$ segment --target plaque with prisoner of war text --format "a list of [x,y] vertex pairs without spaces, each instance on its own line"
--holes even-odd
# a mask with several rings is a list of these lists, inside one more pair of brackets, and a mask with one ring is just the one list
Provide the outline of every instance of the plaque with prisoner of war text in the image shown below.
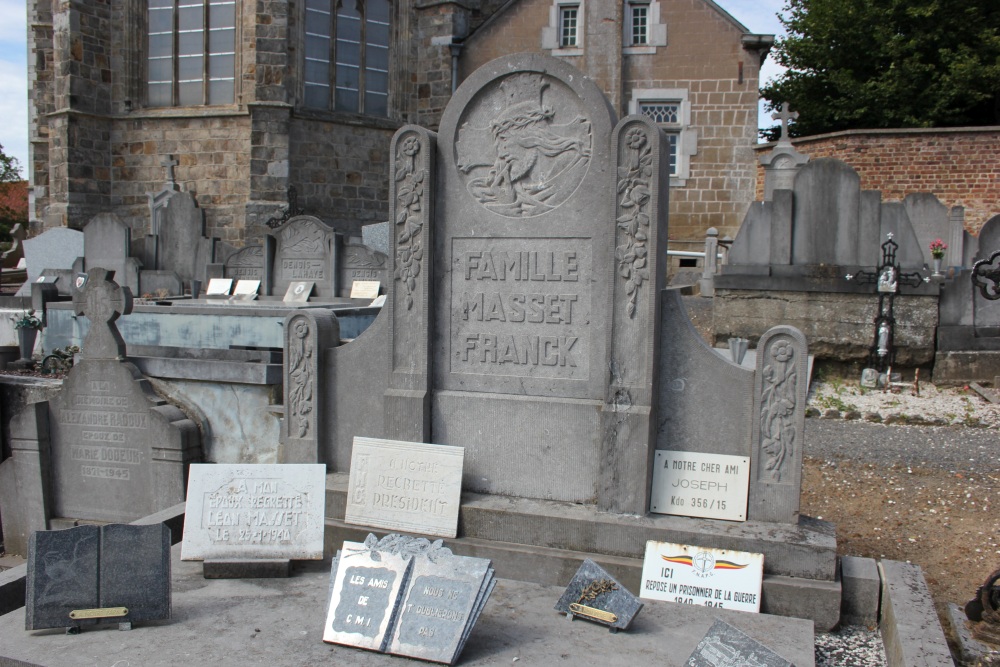
[[323,529],[325,502],[325,466],[318,464],[237,465],[233,464],[194,464],[190,469],[182,549],[182,560],[259,559],[321,559],[323,555]]
[[355,437],[352,456],[346,514],[345,519],[347,523],[442,537],[456,537],[464,456],[464,449],[460,447]]
[[745,521],[748,501],[750,464],[749,457],[706,453],[666,450],[657,450],[655,454],[650,506],[650,511],[657,513],[704,518]]
[[642,598],[759,613],[763,573],[763,554],[652,541],[647,541],[639,594]]

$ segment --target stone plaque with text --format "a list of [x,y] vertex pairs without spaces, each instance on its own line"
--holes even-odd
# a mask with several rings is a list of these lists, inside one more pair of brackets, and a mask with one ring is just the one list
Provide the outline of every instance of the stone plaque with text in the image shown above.
[[668,450],[657,450],[655,454],[650,507],[651,512],[693,517],[745,521],[749,491],[750,457]]
[[355,437],[353,450],[345,521],[352,524],[383,528],[420,534],[456,537],[464,456],[464,449],[459,447]]
[[763,554],[651,541],[647,541],[639,595],[643,598],[753,612],[759,612],[763,574]]
[[284,294],[293,281],[314,281],[317,296],[329,298],[335,296],[336,270],[335,231],[319,218],[303,215],[292,218],[265,238],[265,255],[273,258],[269,273],[271,294]]
[[325,467],[321,464],[271,464],[267,465],[211,464],[195,464],[190,470],[182,550],[182,560],[267,559],[317,560],[323,558],[323,530],[325,503]]

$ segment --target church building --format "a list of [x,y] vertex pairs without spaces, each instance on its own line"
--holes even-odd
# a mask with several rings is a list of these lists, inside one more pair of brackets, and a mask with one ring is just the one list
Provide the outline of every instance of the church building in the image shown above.
[[527,51],[560,57],[596,80],[619,116],[641,112],[656,120],[670,136],[672,177],[670,235],[675,240],[700,240],[709,226],[734,236],[754,193],[759,70],[774,36],[753,34],[711,0],[258,0],[28,0],[31,218],[45,227],[81,227],[99,212],[114,212],[133,228],[133,239],[149,232],[149,194],[161,189],[168,170],[206,213],[207,233],[236,248],[261,239],[267,222],[287,208],[289,185],[296,189],[298,208],[349,234],[388,217],[389,143],[394,132],[408,122],[435,129],[454,88],[475,69],[499,55]]

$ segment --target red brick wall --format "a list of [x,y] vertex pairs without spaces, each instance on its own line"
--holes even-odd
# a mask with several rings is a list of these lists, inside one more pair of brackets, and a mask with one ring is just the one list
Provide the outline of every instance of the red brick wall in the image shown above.
[[[863,190],[882,190],[883,201],[901,200],[908,194],[926,192],[934,194],[947,206],[965,206],[965,228],[976,234],[984,223],[1000,212],[1000,127],[979,128],[879,130],[855,130],[798,139],[793,141],[795,149],[811,158],[831,157],[842,160],[858,171]],[[757,165],[757,199],[763,198],[763,168]],[[771,148],[769,144],[757,147],[758,157]]]

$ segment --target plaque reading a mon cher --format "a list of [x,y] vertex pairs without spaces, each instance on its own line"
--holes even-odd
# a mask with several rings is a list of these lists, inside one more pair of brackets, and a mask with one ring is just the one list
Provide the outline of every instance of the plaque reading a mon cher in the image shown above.
[[456,537],[465,448],[451,446],[355,437],[351,463],[349,489],[345,519],[347,523],[427,535]]
[[192,464],[190,468],[181,560],[240,559],[275,559],[322,560],[325,499],[325,466],[321,464],[276,464],[272,465]]

